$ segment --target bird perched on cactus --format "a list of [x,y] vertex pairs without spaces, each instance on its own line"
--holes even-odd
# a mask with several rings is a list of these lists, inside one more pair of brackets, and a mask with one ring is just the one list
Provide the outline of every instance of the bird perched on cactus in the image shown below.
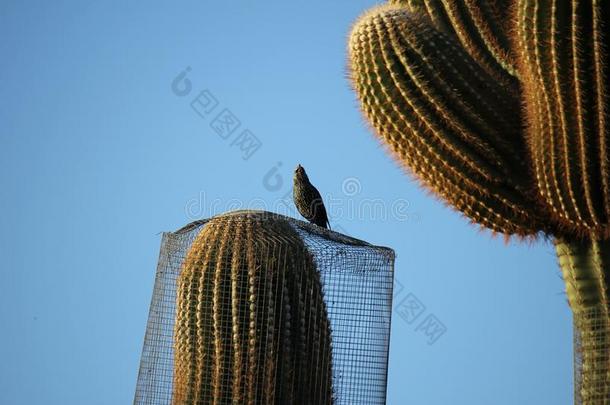
[[576,401],[585,404],[610,404],[610,215],[610,97],[608,34],[610,20],[609,1],[501,0],[394,0],[368,11],[355,24],[349,39],[350,76],[365,116],[387,147],[425,186],[476,224],[508,236],[533,237],[541,233],[554,239],[579,342],[580,359]]
[[295,171],[294,178],[293,197],[296,208],[303,217],[312,223],[325,228],[330,228],[327,213],[321,196],[319,192],[311,183],[303,167],[299,164]]

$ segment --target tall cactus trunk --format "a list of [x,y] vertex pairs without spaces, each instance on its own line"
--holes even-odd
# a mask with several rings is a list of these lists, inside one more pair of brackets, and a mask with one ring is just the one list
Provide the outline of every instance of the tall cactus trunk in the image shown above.
[[194,242],[178,279],[175,335],[174,386],[173,404],[311,404],[332,404],[330,328],[318,273],[313,258],[297,233],[286,221],[273,217],[246,213],[226,215],[212,219],[203,229]]
[[610,318],[609,318],[610,242],[606,241],[575,241],[557,240],[556,249],[565,282],[569,304],[573,312],[575,332],[577,339],[575,373],[575,402],[583,404],[610,404]]

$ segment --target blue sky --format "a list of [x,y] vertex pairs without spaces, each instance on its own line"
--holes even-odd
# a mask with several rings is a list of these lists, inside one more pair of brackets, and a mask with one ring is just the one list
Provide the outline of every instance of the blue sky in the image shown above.
[[[481,231],[422,190],[387,154],[365,125],[346,76],[346,40],[352,20],[376,2],[356,0],[337,2],[213,2],[3,2],[0,6],[0,213],[1,276],[0,291],[0,404],[127,404],[133,399],[161,232],[173,230],[196,218],[206,217],[240,205],[274,209],[290,189],[293,168],[300,162],[326,198],[338,204],[330,223],[355,237],[396,249],[396,277],[402,287],[396,305],[411,293],[448,331],[430,346],[425,335],[394,312],[388,382],[388,404],[572,404],[572,336],[571,319],[552,246],[544,242],[533,244],[506,243]],[[226,141],[210,127],[214,116],[198,115],[189,103],[204,90],[241,122],[239,130]],[[348,201],[355,206],[381,200],[388,215],[348,215]],[[236,137],[246,128],[262,145],[247,161]],[[172,90],[172,81],[187,67],[192,92],[182,97]]]

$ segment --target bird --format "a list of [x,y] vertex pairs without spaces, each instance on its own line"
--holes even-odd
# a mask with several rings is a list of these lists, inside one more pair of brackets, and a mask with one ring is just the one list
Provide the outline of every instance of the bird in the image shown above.
[[319,192],[311,183],[303,167],[299,164],[296,168],[294,173],[293,196],[295,206],[301,215],[310,222],[323,228],[330,229],[330,225],[325,207],[321,196]]

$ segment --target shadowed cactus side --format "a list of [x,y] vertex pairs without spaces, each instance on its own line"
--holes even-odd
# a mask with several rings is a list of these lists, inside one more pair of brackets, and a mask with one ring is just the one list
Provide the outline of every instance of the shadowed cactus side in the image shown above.
[[318,273],[313,258],[297,233],[288,222],[279,218],[246,212],[220,216],[209,221],[197,237],[189,252],[178,280],[174,359],[174,404],[218,404],[222,403],[267,404],[332,404],[331,336],[330,328]]
[[547,0],[525,1],[517,1],[517,22],[515,42],[523,80],[524,97],[529,127],[527,135],[540,196],[545,201],[556,221],[572,233],[587,237],[606,239],[610,236],[610,184],[608,132],[608,59],[606,49],[609,37],[602,30],[610,22],[609,1],[558,1]]
[[428,188],[475,223],[504,235],[535,236],[541,233],[554,238],[580,347],[575,402],[589,404],[610,404],[610,190],[608,110],[608,36],[605,31],[610,24],[609,1],[501,0],[394,0],[368,11],[357,21],[351,33],[349,48],[352,81],[366,118],[390,149]]
[[512,87],[511,91],[517,91],[517,72],[515,62],[511,56],[511,43],[509,35],[510,7],[507,1],[499,0],[391,0],[387,3],[399,6],[413,14],[418,14],[426,18],[431,26],[455,39],[467,53],[493,77]]

